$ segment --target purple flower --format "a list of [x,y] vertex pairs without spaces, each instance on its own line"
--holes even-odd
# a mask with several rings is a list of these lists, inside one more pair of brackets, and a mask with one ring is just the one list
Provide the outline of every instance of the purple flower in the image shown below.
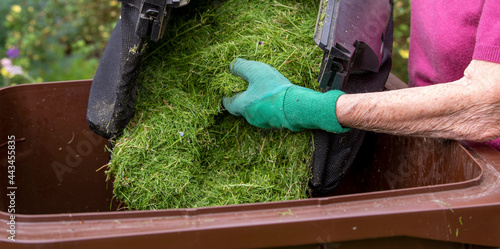
[[263,41],[259,41],[259,45],[263,44],[264,42]]
[[179,133],[182,138],[184,136],[184,132],[180,131]]
[[20,53],[19,49],[15,47],[11,48],[6,52],[8,53],[6,53],[8,57],[12,59],[18,57],[19,57],[19,53]]

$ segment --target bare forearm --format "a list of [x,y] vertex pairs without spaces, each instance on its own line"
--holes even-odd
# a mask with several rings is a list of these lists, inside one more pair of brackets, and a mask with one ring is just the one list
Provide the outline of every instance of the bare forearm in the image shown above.
[[[344,126],[385,133],[420,136],[485,141],[494,139],[500,135],[500,106],[498,88],[496,84],[500,84],[500,82],[476,82],[486,80],[481,78],[483,74],[476,71],[458,81],[426,87],[412,88],[387,92],[343,95],[338,99],[336,112],[339,123]],[[493,63],[486,66],[492,66],[491,70],[496,71],[498,64]],[[481,61],[478,65],[470,65],[483,69],[484,66]],[[497,72],[493,81],[500,80]],[[487,79],[491,81],[491,74]]]

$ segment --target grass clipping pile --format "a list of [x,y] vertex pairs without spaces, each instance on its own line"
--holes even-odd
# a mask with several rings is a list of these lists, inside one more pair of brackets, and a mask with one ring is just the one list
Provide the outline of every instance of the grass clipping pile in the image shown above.
[[313,36],[319,1],[254,1],[230,0],[225,1],[192,1],[188,6],[174,10],[164,38],[158,44],[149,44],[148,53],[144,61],[138,102],[136,108],[136,115],[114,147],[108,174],[113,177],[115,198],[124,202],[126,208],[139,210],[154,209],[188,208],[301,199],[307,198],[307,185],[310,178],[309,165],[312,155],[311,131],[291,132],[286,129],[259,129],[248,124],[243,117],[235,117],[222,109],[222,96],[230,96],[247,88],[247,83],[229,72],[229,63],[238,57],[267,63],[274,67],[294,84],[315,89],[322,53],[314,44]]

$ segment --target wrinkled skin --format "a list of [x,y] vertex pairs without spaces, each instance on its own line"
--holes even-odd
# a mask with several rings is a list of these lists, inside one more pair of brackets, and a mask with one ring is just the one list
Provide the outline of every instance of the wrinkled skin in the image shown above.
[[344,126],[390,134],[419,136],[477,141],[489,141],[500,137],[500,64],[486,61],[473,60],[466,69],[462,78],[456,81],[424,87],[411,88],[386,92],[343,95],[338,99],[336,113],[340,124]]

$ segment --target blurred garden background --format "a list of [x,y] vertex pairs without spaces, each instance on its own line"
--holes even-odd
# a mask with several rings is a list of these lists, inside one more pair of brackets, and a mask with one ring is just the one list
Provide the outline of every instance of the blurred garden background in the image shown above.
[[[0,0],[0,54],[1,62],[0,87],[17,84],[69,80],[88,79],[92,78],[98,65],[100,57],[120,14],[120,2],[113,0]],[[395,0],[394,15],[394,34],[393,73],[407,82],[407,71],[408,49],[410,17],[410,0]],[[196,4],[195,0],[189,4]]]
[[[0,82],[3,86],[22,83],[85,79],[92,78],[106,43],[120,14],[118,1],[106,0],[0,0],[0,26],[2,31],[0,35],[0,58],[2,58],[2,69]],[[5,64],[10,63],[6,59],[10,60],[11,66],[6,69]]]

